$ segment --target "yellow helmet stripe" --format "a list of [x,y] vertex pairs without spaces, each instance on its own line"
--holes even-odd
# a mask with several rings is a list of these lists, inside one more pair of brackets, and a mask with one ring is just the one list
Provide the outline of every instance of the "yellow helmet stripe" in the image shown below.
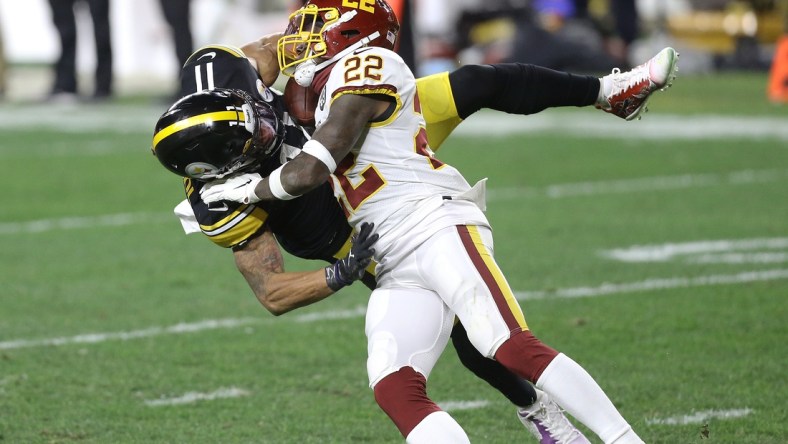
[[245,116],[243,112],[239,111],[221,111],[202,114],[178,121],[164,128],[154,135],[153,144],[153,150],[155,151],[158,144],[167,137],[182,130],[198,125],[215,121],[232,121],[245,122]]

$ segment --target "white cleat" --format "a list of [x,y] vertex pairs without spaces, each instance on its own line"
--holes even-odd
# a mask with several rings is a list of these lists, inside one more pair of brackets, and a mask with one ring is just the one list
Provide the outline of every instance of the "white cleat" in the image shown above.
[[602,89],[604,93],[604,100],[600,100],[595,106],[600,109],[629,121],[638,118],[642,112],[647,111],[646,105],[652,93],[658,90],[665,90],[671,86],[678,70],[677,62],[680,54],[670,47],[666,47],[650,60],[626,72],[621,72],[617,67],[608,75],[600,79]]
[[540,444],[590,444],[589,440],[576,428],[572,424],[564,414],[563,410],[542,391],[536,388],[537,400],[531,407],[518,409],[518,417],[528,430],[538,439]]

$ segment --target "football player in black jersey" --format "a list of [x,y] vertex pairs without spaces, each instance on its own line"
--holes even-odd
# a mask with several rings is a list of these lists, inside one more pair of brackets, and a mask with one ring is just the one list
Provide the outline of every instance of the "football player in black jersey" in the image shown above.
[[[175,209],[185,226],[202,232],[218,245],[232,249],[238,268],[263,306],[276,316],[323,299],[359,278],[370,288],[374,288],[374,275],[362,272],[369,263],[375,238],[369,227],[361,230],[355,243],[351,241],[352,231],[328,184],[294,200],[251,204],[224,202],[220,205],[209,205],[201,200],[199,191],[207,181],[239,172],[259,172],[263,177],[297,154],[309,137],[308,129],[298,125],[288,113],[281,94],[267,87],[277,78],[274,42],[278,36],[268,36],[241,49],[222,45],[213,45],[198,49],[182,68],[181,93],[185,97],[172,106],[157,123],[152,150],[164,166],[183,177],[187,200]],[[511,64],[491,66],[466,66],[455,71],[419,79],[419,94],[422,99],[430,144],[435,150],[460,122],[482,107],[518,114],[533,114],[549,107],[594,105],[600,94],[600,82],[598,78],[562,73],[530,65]],[[523,411],[535,403],[537,396],[532,386],[492,360],[485,358],[471,345],[461,324],[457,323],[452,333],[452,341],[463,364],[502,393]],[[311,272],[285,272],[280,247],[298,258],[326,260],[333,265]],[[536,408],[531,418],[521,415],[524,423],[548,416],[544,410]]]

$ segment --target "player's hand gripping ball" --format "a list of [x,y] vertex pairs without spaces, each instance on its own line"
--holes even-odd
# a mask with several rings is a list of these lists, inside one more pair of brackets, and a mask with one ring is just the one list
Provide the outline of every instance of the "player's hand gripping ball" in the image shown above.
[[294,79],[290,78],[285,86],[284,99],[288,112],[292,119],[299,125],[307,127],[314,127],[315,123],[314,114],[318,100],[318,94],[315,93],[312,88],[299,86]]

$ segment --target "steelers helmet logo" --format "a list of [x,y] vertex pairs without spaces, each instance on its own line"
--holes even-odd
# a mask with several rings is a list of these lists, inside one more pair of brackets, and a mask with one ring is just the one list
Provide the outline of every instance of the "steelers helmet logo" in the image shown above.
[[218,170],[216,166],[203,162],[193,162],[186,166],[185,171],[188,176],[195,179],[201,179],[206,176],[210,176],[215,175]]

